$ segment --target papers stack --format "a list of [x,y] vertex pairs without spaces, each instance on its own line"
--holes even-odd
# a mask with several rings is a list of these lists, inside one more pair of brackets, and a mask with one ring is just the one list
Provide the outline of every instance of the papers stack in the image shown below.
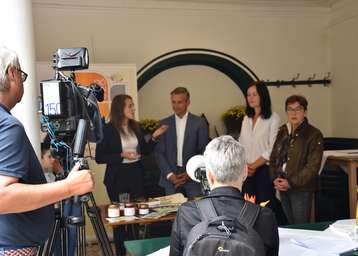
[[334,223],[324,231],[318,231],[294,229],[279,228],[280,247],[279,252],[280,256],[288,255],[293,256],[322,256],[345,255],[344,252],[353,251],[358,247],[358,242],[354,240],[354,232],[356,227],[355,220],[342,220]]

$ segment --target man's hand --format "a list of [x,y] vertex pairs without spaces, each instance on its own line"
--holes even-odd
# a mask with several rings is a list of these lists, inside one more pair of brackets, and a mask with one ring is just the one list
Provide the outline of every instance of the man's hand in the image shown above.
[[68,175],[66,179],[66,182],[71,195],[81,195],[86,193],[92,191],[92,190],[94,186],[93,176],[91,170],[79,170],[80,166],[79,164],[76,164]]
[[184,172],[182,173],[177,175],[177,176],[179,180],[178,182],[175,186],[175,188],[179,187],[185,184],[190,178],[187,173],[188,172]]
[[175,188],[177,188],[185,184],[189,179],[189,177],[186,172],[184,172],[180,174],[172,174],[169,178],[168,180],[173,184]]
[[273,181],[274,187],[274,188],[280,191],[288,191],[290,188],[289,184],[287,179],[281,178],[277,178]]

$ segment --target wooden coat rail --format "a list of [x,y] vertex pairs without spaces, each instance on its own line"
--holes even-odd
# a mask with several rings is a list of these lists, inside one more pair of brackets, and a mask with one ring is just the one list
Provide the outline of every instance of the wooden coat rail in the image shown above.
[[324,86],[328,86],[331,83],[330,74],[329,72],[323,79],[315,79],[316,75],[315,73],[312,77],[310,77],[305,80],[298,80],[298,79],[300,75],[299,72],[296,77],[295,77],[291,80],[284,80],[270,81],[268,80],[263,82],[268,86],[278,86],[276,87],[285,86],[291,86],[296,87],[296,85],[308,85],[310,88],[312,85],[316,85],[320,84]]

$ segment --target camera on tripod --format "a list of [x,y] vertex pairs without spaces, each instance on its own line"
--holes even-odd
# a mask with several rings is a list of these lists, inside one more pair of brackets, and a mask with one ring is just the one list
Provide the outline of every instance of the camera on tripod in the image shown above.
[[[41,130],[48,133],[50,139],[53,152],[63,160],[63,164],[65,171],[69,171],[72,165],[76,162],[80,162],[80,169],[88,169],[88,164],[84,156],[84,150],[86,142],[99,142],[103,137],[102,122],[97,101],[102,101],[104,92],[100,85],[93,84],[88,87],[77,84],[75,80],[75,71],[80,70],[87,69],[89,65],[89,60],[87,48],[64,48],[57,50],[53,57],[53,67],[55,71],[55,78],[46,80],[40,82],[42,105],[42,112],[43,116],[41,126]],[[60,236],[62,256],[71,256],[68,244],[68,225],[74,225],[76,229],[77,250],[75,255],[80,256],[86,255],[85,219],[83,215],[86,211],[90,220],[102,250],[102,255],[107,256],[113,256],[112,249],[102,221],[99,210],[95,202],[92,192],[73,198],[74,206],[78,205],[80,212],[79,216],[65,216],[64,211],[66,202],[60,202],[60,213],[56,218],[55,224],[48,243],[45,248],[45,256],[49,256],[53,254],[54,246],[57,236]],[[71,71],[70,75],[66,76],[62,71]]]
[[[102,88],[97,84],[93,84],[88,87],[77,84],[75,78],[74,71],[79,70],[87,69],[89,65],[88,49],[84,48],[63,48],[57,50],[53,57],[53,67],[55,71],[55,75],[54,79],[40,81],[42,113],[52,123],[52,127],[57,137],[72,139],[78,127],[79,120],[84,119],[89,122],[87,139],[92,142],[98,142],[103,138],[102,123],[97,101],[102,101],[104,92]],[[44,132],[48,131],[47,124],[42,124],[40,129]],[[61,71],[71,71],[71,75],[67,76]]]

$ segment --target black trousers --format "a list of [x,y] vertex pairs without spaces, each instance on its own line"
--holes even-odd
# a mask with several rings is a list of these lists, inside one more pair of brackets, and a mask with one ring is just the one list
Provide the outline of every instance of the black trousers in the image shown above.
[[[126,193],[130,193],[130,200],[140,198],[144,196],[143,171],[141,164],[138,162],[134,162],[136,163],[122,164],[120,169],[119,169],[115,179],[111,186],[106,186],[107,192],[109,197],[112,202],[119,202],[119,194]],[[127,254],[124,245],[123,241],[134,239],[136,235],[133,231],[134,229],[127,226],[120,226],[118,227],[113,227],[113,236],[115,245],[116,255],[118,256]]]
[[247,178],[244,183],[242,189],[244,194],[247,193],[250,195],[256,195],[256,202],[259,203],[264,202],[270,200],[269,204],[266,206],[272,209],[275,214],[278,225],[284,225],[289,224],[282,208],[281,202],[276,198],[275,194],[275,190],[271,181],[269,173],[269,166],[263,165],[258,168],[253,176]]

